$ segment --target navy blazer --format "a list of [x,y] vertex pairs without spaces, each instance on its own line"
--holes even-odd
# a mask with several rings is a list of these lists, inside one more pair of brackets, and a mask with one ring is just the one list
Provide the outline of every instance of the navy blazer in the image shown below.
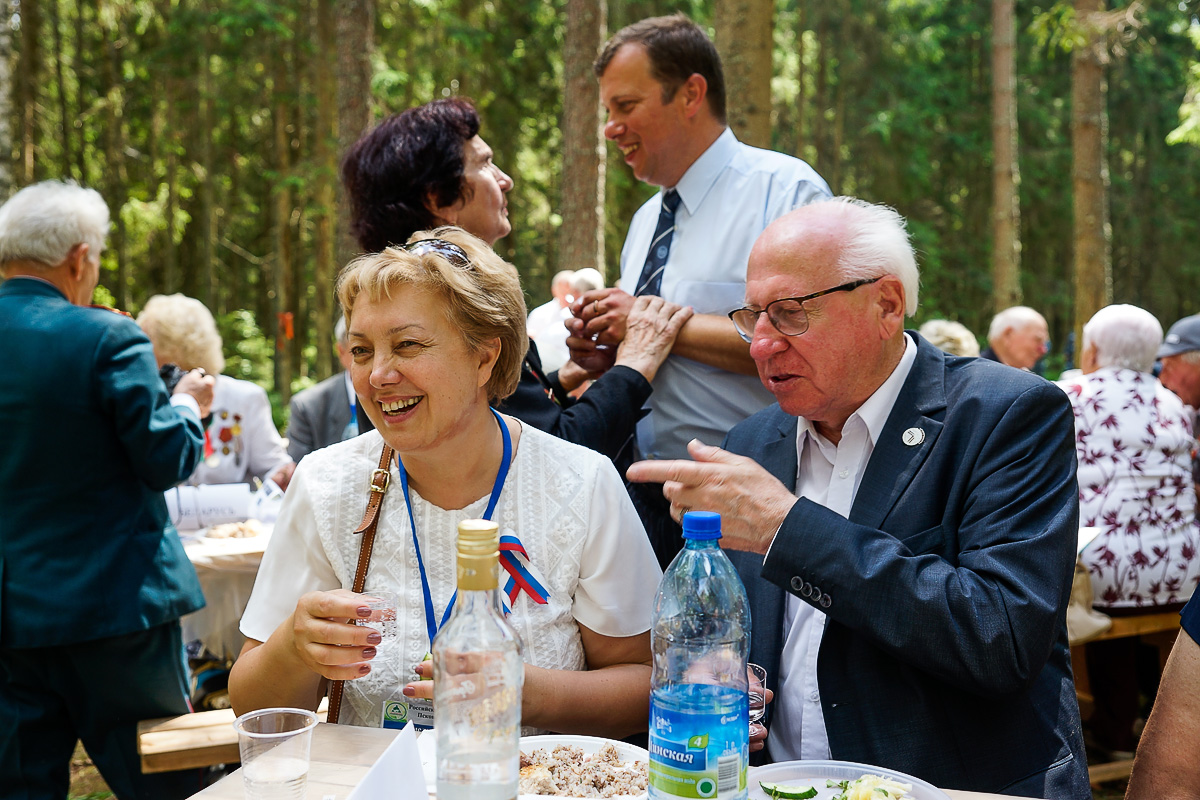
[[200,584],[167,514],[163,492],[191,474],[203,453],[203,431],[195,413],[172,407],[157,368],[151,344],[133,320],[107,310],[74,306],[53,285],[35,279],[11,278],[0,289],[0,648],[23,648],[70,644],[130,633],[169,622],[204,605]]
[[[751,599],[753,620],[751,659],[778,677],[786,590],[818,608],[828,617],[817,660],[818,684],[832,758],[898,769],[944,788],[1059,798],[1091,798],[1064,620],[1076,554],[1078,515],[1073,413],[1064,392],[1040,377],[980,359],[949,357],[910,331],[918,346],[916,359],[866,467],[849,520],[803,497],[792,507],[767,556],[730,551]],[[796,420],[775,404],[732,429],[725,448],[755,459],[791,489],[797,482]]]

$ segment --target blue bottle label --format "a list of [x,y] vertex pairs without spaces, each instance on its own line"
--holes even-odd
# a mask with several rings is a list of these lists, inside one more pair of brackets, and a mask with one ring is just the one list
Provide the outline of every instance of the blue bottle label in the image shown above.
[[713,686],[682,686],[653,692],[651,702],[649,748],[650,753],[649,772],[650,796],[656,798],[711,798],[735,800],[746,797],[748,756],[748,713],[745,693]]

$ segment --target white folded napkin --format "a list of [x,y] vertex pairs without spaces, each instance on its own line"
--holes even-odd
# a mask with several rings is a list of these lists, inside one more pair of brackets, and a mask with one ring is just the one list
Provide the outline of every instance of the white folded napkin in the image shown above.
[[417,748],[417,743],[413,727],[410,722],[403,728],[346,800],[428,800],[428,792],[422,784],[413,782],[410,777],[421,770],[421,761]]

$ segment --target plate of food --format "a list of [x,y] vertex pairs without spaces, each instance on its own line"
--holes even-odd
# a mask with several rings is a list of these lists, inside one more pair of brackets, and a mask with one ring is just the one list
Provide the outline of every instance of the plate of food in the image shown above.
[[521,761],[520,799],[528,800],[550,796],[575,800],[586,797],[619,798],[646,798],[649,754],[645,749],[617,740],[589,736],[554,734],[522,737],[520,741]]
[[205,528],[202,532],[204,538],[210,540],[220,540],[254,538],[268,533],[268,528],[256,519],[248,519],[243,521],[218,524]]
[[946,794],[929,783],[901,772],[860,763],[827,760],[823,761],[789,761],[753,768],[749,772],[749,799],[762,800],[950,800]]

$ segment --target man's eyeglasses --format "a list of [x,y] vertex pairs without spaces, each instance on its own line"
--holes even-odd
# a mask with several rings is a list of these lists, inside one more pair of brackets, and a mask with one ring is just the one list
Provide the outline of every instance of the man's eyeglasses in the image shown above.
[[458,245],[443,239],[433,238],[415,241],[401,246],[403,250],[417,256],[429,253],[435,253],[445,258],[455,267],[461,269],[470,269],[472,265],[467,253]]
[[829,294],[846,291],[851,291],[862,286],[875,283],[884,276],[879,276],[874,278],[859,280],[800,297],[781,298],[768,303],[765,308],[758,310],[747,307],[734,310],[728,314],[741,338],[751,343],[759,315],[766,313],[769,321],[782,334],[788,336],[799,336],[807,331],[809,323],[808,313],[803,303]]

